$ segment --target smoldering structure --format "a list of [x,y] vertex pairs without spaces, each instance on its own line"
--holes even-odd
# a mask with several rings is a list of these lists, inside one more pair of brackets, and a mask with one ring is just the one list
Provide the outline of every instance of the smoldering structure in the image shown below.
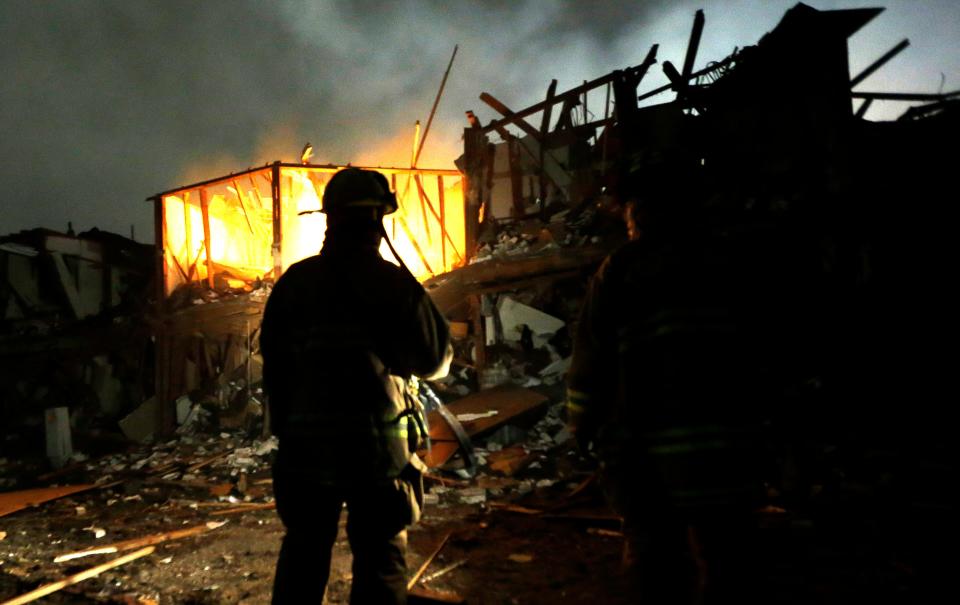
[[[554,523],[582,505],[577,522],[617,540],[616,518],[599,503],[559,416],[572,332],[588,277],[605,256],[626,238],[618,204],[655,189],[663,199],[697,200],[699,211],[677,204],[695,220],[736,216],[747,222],[792,221],[809,232],[836,283],[830,329],[845,336],[822,354],[849,377],[834,399],[808,403],[796,413],[796,434],[814,435],[804,459],[815,461],[816,472],[797,476],[794,492],[833,494],[816,502],[817,510],[857,510],[891,539],[882,548],[872,536],[860,545],[896,562],[880,571],[865,560],[848,557],[834,567],[827,591],[863,588],[863,578],[882,576],[885,584],[923,591],[947,559],[935,550],[921,551],[911,536],[935,533],[950,502],[942,487],[952,470],[940,410],[950,369],[945,355],[952,252],[950,175],[957,164],[958,94],[861,91],[861,83],[909,45],[902,41],[858,74],[850,74],[846,40],[880,14],[880,9],[819,11],[799,3],[763,39],[693,71],[706,18],[697,12],[684,58],[663,60],[654,44],[642,61],[561,92],[552,81],[541,103],[512,108],[508,91],[480,94],[492,117],[470,109],[458,170],[380,167],[398,194],[401,209],[386,227],[399,252],[451,322],[456,354],[452,375],[423,389],[433,447],[422,453],[435,474],[426,514],[458,513],[444,522],[453,532],[469,507],[495,516],[499,524]],[[93,396],[83,403],[20,394],[3,402],[14,418],[38,420],[48,407],[70,407],[72,415],[105,432],[118,426],[139,448],[81,463],[60,451],[64,468],[38,481],[49,470],[9,456],[0,469],[11,490],[60,482],[90,486],[83,508],[105,518],[115,485],[144,485],[178,494],[172,499],[131,487],[122,510],[145,520],[116,531],[120,539],[171,532],[165,517],[202,526],[204,504],[249,514],[272,514],[267,471],[274,444],[266,433],[256,331],[271,284],[290,264],[319,250],[324,218],[317,212],[324,185],[338,166],[278,162],[152,195],[158,243],[146,268],[139,248],[135,283],[153,280],[148,308],[113,307],[121,291],[114,278],[90,281],[87,256],[7,238],[0,245],[6,332],[0,344],[10,386],[28,379],[13,359],[36,353],[41,333],[51,370],[34,378],[56,393],[87,384]],[[30,545],[31,534],[58,532],[57,519],[42,515],[76,496],[57,488],[37,510],[8,509],[31,524],[24,536],[8,533],[4,545],[38,562],[28,577],[38,580],[63,576],[52,557],[93,546],[90,536],[68,534],[60,545]],[[500,584],[481,537],[452,546],[458,557],[437,583],[463,593],[481,586],[498,594],[522,594],[523,582]],[[113,358],[79,346],[61,355],[65,335],[100,331]],[[128,567],[127,590],[155,596],[167,589],[136,575],[153,564],[146,558]],[[819,522],[774,497],[769,514],[802,528]],[[904,105],[899,119],[878,123],[866,119],[877,102]],[[911,514],[906,522],[876,505],[892,492]],[[648,90],[644,77],[661,68],[671,84]],[[106,363],[120,382],[136,374],[138,388],[122,388],[104,378]],[[120,326],[138,326],[137,356],[119,345],[135,342]],[[101,291],[98,301],[72,295],[69,287]],[[167,539],[214,540],[204,529]],[[49,286],[29,283],[52,276],[61,284],[51,299]],[[529,554],[512,553],[510,562],[526,565]],[[217,569],[207,572],[212,582],[230,577]],[[417,551],[438,552],[436,539]],[[199,505],[179,508],[177,497]],[[157,513],[159,501],[175,503]]]

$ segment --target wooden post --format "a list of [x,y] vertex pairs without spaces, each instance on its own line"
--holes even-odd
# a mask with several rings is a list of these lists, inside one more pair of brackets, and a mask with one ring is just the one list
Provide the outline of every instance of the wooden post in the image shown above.
[[544,143],[548,134],[552,115],[553,104],[551,102],[556,92],[557,80],[553,79],[549,85],[545,101],[547,103],[543,110],[540,130],[539,163],[538,196],[540,199],[540,208],[541,212],[545,210],[547,199],[546,201],[547,177],[545,167],[545,147]]
[[201,209],[204,233],[204,242],[206,255],[207,279],[208,286],[212,289],[214,285],[213,264],[211,256],[211,233],[209,220],[208,201],[208,196],[205,188],[200,188]]
[[[429,227],[429,219],[427,213],[427,206],[430,204],[426,197],[419,174],[414,174],[413,178],[414,178],[417,188],[418,198],[420,203],[422,218],[422,222],[428,245],[432,245],[432,240],[431,231]],[[430,210],[436,214],[431,205]]]
[[[190,191],[185,191],[183,196],[184,216],[184,229],[185,237],[184,250],[186,263],[189,262],[192,251],[192,228],[189,207]],[[192,281],[192,271],[187,279],[188,283]]]
[[445,223],[445,202],[443,176],[438,174],[437,179],[438,192],[439,218],[441,234],[441,252],[442,270],[447,271],[446,251],[446,247],[448,236]]
[[[602,147],[601,164],[601,177],[605,176],[607,155],[608,141],[610,137],[610,126],[608,123],[604,128],[603,134],[604,138]],[[609,118],[611,88],[612,84],[608,82],[606,88],[604,119],[605,123]]]
[[167,332],[167,324],[164,311],[166,294],[167,270],[165,259],[166,239],[166,216],[162,196],[154,197],[155,209],[155,251],[157,277],[155,310],[158,320],[154,325],[153,333],[154,341],[154,382],[155,388],[154,397],[157,403],[156,421],[158,426],[162,426],[165,415],[164,408],[167,404],[169,379],[169,365],[168,360],[170,355]]
[[414,248],[426,270],[431,274],[435,274],[428,262],[424,254],[417,241],[406,222],[401,215],[394,220],[399,220],[402,228],[403,228],[410,242]]
[[[391,217],[391,239],[394,240],[396,239],[397,230],[397,222],[396,217]],[[391,183],[392,189],[395,195],[397,194],[397,173],[393,173],[391,176]]]
[[271,174],[271,189],[273,214],[272,218],[273,224],[273,238],[272,251],[274,266],[273,275],[274,281],[278,280],[282,271],[282,223],[280,173],[280,161],[273,163]]
[[[425,191],[418,175],[415,180],[418,190],[418,194],[422,205],[424,209],[429,209],[435,219],[442,223],[441,217],[434,208]],[[460,256],[449,235],[445,231],[441,230],[441,234],[446,236],[458,257]],[[426,217],[424,219],[426,222]]]
[[514,216],[519,217],[525,216],[525,210],[523,201],[522,180],[522,174],[520,164],[520,156],[519,149],[521,145],[520,141],[515,137],[511,137],[506,141],[508,153],[513,210]]
[[464,130],[465,181],[464,188],[465,256],[468,261],[476,252],[479,233],[479,215],[481,203],[481,190],[485,181],[485,172],[486,138],[480,129],[471,127]]
[[477,374],[478,386],[480,381],[480,374],[485,368],[485,340],[484,319],[482,313],[482,307],[479,295],[473,295],[469,296],[470,311],[473,321],[474,333],[475,355],[474,363]]
[[424,143],[428,134],[439,102],[442,96],[448,76],[458,49],[458,45],[455,45],[453,52],[443,77],[435,100],[430,112],[427,124],[422,138],[419,140],[411,167],[416,167]]
[[245,200],[238,181],[235,179],[231,181],[243,214],[248,225],[248,228],[251,234],[255,234],[253,223],[250,218],[246,205]]
[[165,214],[162,196],[153,197],[154,204],[155,252],[155,292],[157,308],[158,313],[162,308],[165,297],[166,279],[165,246],[165,237],[166,233],[165,224]]

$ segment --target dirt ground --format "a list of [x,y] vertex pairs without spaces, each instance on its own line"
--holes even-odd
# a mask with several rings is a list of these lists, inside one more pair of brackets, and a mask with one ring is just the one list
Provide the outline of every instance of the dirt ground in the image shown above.
[[[413,573],[447,532],[453,532],[447,544],[425,572],[425,576],[464,559],[464,564],[425,585],[433,589],[453,591],[467,597],[470,603],[622,603],[613,573],[620,554],[620,538],[587,533],[585,526],[568,520],[550,520],[494,510],[482,505],[428,505],[423,521],[409,530],[408,566]],[[155,553],[70,588],[42,602],[59,603],[141,602],[269,604],[274,565],[284,529],[272,509],[231,515],[227,524],[203,535],[158,545]],[[118,539],[178,526],[192,526],[217,517],[192,509],[184,510],[143,500],[109,507],[109,516],[76,515],[79,498],[66,498],[3,520],[7,536],[0,548],[3,558],[0,576],[0,599],[6,599],[42,584],[113,558],[116,554],[95,555],[60,564],[50,563],[56,555],[88,546],[96,541],[86,528],[95,525],[111,528],[108,535]],[[351,558],[344,531],[345,514],[335,549],[326,603],[348,602]]]
[[[274,509],[238,510],[246,507],[269,506],[272,499],[269,470],[270,452],[256,455],[257,442],[246,442],[238,435],[183,438],[151,448],[131,449],[81,463],[51,479],[48,483],[121,482],[53,500],[0,518],[0,601],[121,556],[125,552],[95,554],[55,564],[57,555],[202,525],[201,534],[156,544],[155,552],[39,600],[43,603],[269,604],[275,563],[284,529]],[[590,475],[588,466],[569,441],[532,453],[538,462],[510,477],[482,471],[473,479],[430,480],[423,519],[409,530],[408,568],[411,576],[448,533],[450,538],[423,574],[420,585],[435,590],[456,592],[472,604],[626,603],[617,573],[622,546],[617,520],[593,484],[570,497]],[[341,517],[341,534],[336,542],[326,603],[348,603],[351,557],[345,534],[346,512]],[[534,510],[555,510],[552,516],[502,508],[510,503]],[[179,471],[163,474],[173,461],[180,462]],[[183,468],[217,458],[198,469]],[[435,579],[430,575],[455,566]]]
[[[283,528],[272,506],[270,467],[276,442],[234,433],[184,435],[149,447],[120,444],[89,456],[49,475],[20,455],[0,457],[3,491],[41,486],[92,484],[91,488],[0,517],[0,602],[134,551],[95,554],[55,563],[56,556],[193,527],[195,534],[157,543],[155,552],[43,598],[39,603],[210,604],[268,604]],[[619,519],[605,504],[590,461],[582,458],[560,422],[556,403],[537,421],[522,431],[523,441],[503,449],[491,437],[478,443],[479,473],[470,479],[449,471],[430,478],[423,520],[410,529],[407,562],[411,576],[449,533],[447,543],[421,576],[420,587],[455,593],[473,605],[557,603],[627,605],[630,601],[618,572],[623,544]],[[773,512],[762,547],[773,587],[770,603],[934,603],[945,581],[950,541],[941,538],[952,515],[949,510],[905,502],[895,510],[884,510],[874,496],[838,497],[825,490],[816,507],[803,512]],[[326,603],[348,603],[351,557],[345,534],[346,512],[335,548]],[[919,494],[934,502],[944,501],[942,483],[911,469],[908,494]],[[497,464],[509,451],[518,452],[527,462],[506,472]],[[851,472],[839,494],[856,494],[866,489]],[[303,602],[320,602],[316,594]]]

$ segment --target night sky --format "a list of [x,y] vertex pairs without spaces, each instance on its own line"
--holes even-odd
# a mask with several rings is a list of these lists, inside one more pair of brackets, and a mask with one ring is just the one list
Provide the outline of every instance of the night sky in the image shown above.
[[[0,0],[0,209],[0,235],[40,226],[65,231],[69,220],[77,232],[95,227],[129,236],[132,225],[139,241],[152,242],[152,214],[145,198],[160,191],[276,160],[296,161],[305,141],[315,146],[314,163],[408,164],[415,120],[425,122],[454,45],[460,47],[419,165],[446,168],[459,155],[465,110],[472,109],[485,122],[496,116],[477,96],[485,90],[516,110],[541,100],[552,77],[558,80],[558,93],[613,70],[640,63],[652,43],[660,43],[659,60],[681,65],[695,10],[704,8],[706,23],[695,69],[726,56],[735,48],[755,44],[795,2],[787,0],[624,1],[533,0],[376,2],[372,1],[80,1]],[[960,89],[960,2],[953,0],[808,1],[818,9],[884,6],[888,9],[851,39],[851,72],[855,74],[906,36],[912,45],[857,89],[932,92]],[[868,119],[893,119],[908,107],[901,103],[874,103]],[[666,82],[658,64],[639,88],[640,93]]]

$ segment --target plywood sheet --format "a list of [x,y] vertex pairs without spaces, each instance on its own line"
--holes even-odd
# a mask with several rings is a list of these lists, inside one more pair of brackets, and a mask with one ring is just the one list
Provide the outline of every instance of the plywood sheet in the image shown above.
[[[500,426],[534,411],[547,403],[548,398],[541,394],[525,388],[513,386],[501,386],[471,394],[446,406],[453,415],[476,414],[486,416],[462,423],[465,431],[472,438],[492,431]],[[456,437],[451,429],[438,413],[434,411],[428,414],[429,431],[432,443],[432,449],[429,455],[424,456],[426,464],[432,468],[442,465],[455,453],[459,446]],[[497,411],[495,415],[485,415],[491,411]]]

